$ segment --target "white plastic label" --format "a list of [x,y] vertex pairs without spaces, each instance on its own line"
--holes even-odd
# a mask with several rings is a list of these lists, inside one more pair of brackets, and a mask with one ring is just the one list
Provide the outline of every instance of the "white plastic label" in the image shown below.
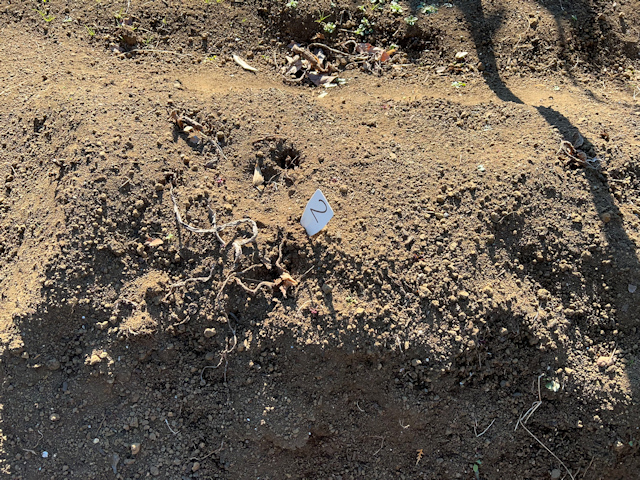
[[305,229],[309,236],[313,236],[325,227],[333,216],[334,213],[327,200],[319,188],[311,198],[307,204],[300,222]]

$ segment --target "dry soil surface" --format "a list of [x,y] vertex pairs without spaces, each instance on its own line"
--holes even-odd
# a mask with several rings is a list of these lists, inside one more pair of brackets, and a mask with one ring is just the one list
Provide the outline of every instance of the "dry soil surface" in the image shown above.
[[[0,16],[0,473],[10,479],[634,479],[640,470],[640,248],[640,1],[461,0],[420,5],[414,2],[352,1],[2,0]],[[320,233],[310,238],[299,222],[308,199],[320,188],[336,214]],[[305,54],[320,55],[321,66],[306,63],[291,77],[281,71],[294,60],[293,43]],[[315,86],[304,68],[334,71],[334,87]],[[384,63],[357,51],[361,42],[393,52]],[[244,70],[232,57],[237,55],[258,71]]]

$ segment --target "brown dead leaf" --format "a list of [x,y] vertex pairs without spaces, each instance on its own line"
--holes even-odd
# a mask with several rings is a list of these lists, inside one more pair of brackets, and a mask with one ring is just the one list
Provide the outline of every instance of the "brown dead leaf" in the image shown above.
[[153,239],[154,238],[148,238],[146,242],[145,241],[145,245],[152,248],[160,246],[164,244],[164,241],[161,239],[157,238]]
[[274,282],[275,286],[278,286],[284,297],[286,298],[286,293],[288,288],[296,286],[298,282],[293,279],[289,273],[283,272],[279,278]]

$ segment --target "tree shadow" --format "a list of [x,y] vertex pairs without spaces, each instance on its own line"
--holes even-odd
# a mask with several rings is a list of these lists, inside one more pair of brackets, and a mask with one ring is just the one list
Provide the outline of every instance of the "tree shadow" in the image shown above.
[[[532,278],[550,292],[564,292],[557,295],[563,312],[567,314],[567,324],[577,331],[602,340],[610,340],[619,332],[623,337],[617,337],[616,347],[633,352],[633,341],[626,336],[635,336],[639,302],[626,292],[640,281],[640,262],[636,254],[636,246],[626,230],[605,165],[603,171],[586,168],[582,174],[597,214],[602,221],[599,233],[603,239],[601,248],[583,252],[582,258],[575,261],[577,272],[557,271],[543,261],[535,261],[533,252],[524,251],[522,238],[506,241],[512,259],[522,262],[523,270],[518,274],[521,280]],[[558,35],[557,40],[565,72],[572,82],[586,92],[589,97],[597,100],[595,94],[576,79],[567,63],[569,52],[563,21],[569,17],[574,26],[573,41],[579,48],[574,54],[575,64],[584,63],[593,68],[604,65],[603,50],[594,43],[601,32],[609,32],[613,28],[602,15],[597,15],[590,3],[578,1],[565,6],[540,2],[540,6],[553,15]],[[503,10],[489,18],[481,0],[470,0],[457,4],[467,21],[478,56],[484,64],[483,76],[487,85],[501,101],[525,104],[509,87],[501,75],[495,51],[494,36],[504,19]],[[575,309],[572,295],[565,294],[569,284],[575,281],[575,273],[590,281],[575,292],[598,302],[614,305],[613,318],[597,318]],[[541,117],[551,126],[558,130],[564,140],[571,143],[579,129],[563,114],[551,107],[535,106]],[[640,385],[631,365],[623,367],[635,399],[640,395]],[[517,225],[516,219],[511,219],[506,225],[497,227],[504,230],[505,240],[514,228],[522,235],[523,225]],[[600,156],[605,152],[597,152],[591,141],[583,135],[585,142],[585,150],[591,157]],[[617,452],[623,458],[629,471],[638,467],[629,467],[629,463],[635,463],[629,458],[630,448]],[[557,351],[559,359],[568,357],[568,351]],[[544,236],[538,243],[542,250],[547,250]],[[560,194],[553,191],[549,194],[553,197]],[[540,306],[546,308],[546,303],[541,301]],[[512,315],[500,316],[515,319]],[[564,233],[557,231],[558,237]]]

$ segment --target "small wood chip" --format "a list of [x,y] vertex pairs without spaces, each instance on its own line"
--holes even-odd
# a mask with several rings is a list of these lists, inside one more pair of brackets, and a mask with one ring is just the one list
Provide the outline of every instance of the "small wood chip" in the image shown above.
[[254,72],[258,72],[258,69],[255,68],[246,63],[242,58],[237,55],[233,54],[233,60],[240,66],[244,69],[248,71]]

